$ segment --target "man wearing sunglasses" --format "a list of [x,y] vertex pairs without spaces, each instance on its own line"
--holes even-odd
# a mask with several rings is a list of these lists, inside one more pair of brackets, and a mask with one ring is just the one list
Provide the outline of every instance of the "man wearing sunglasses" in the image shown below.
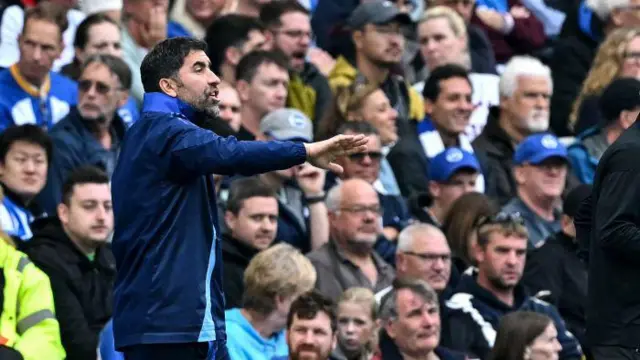
[[[474,250],[478,268],[464,273],[461,277],[456,292],[446,304],[447,312],[444,320],[451,331],[442,333],[442,345],[461,351],[468,351],[475,338],[474,334],[480,330],[489,347],[493,347],[496,337],[496,332],[501,318],[512,311],[533,311],[549,316],[553,321],[558,333],[558,340],[562,346],[560,359],[581,359],[582,350],[577,340],[567,329],[558,311],[554,306],[529,295],[521,281],[524,269],[528,243],[528,231],[520,214],[502,212],[490,217],[480,219],[477,228],[477,245]],[[488,354],[474,354],[484,358]]]
[[386,239],[393,241],[397,239],[399,232],[409,224],[410,216],[406,202],[404,198],[398,195],[389,194],[386,190],[381,180],[383,176],[394,176],[390,168],[388,173],[383,174],[381,171],[382,163],[384,160],[380,136],[378,132],[373,126],[368,123],[360,121],[355,121],[346,123],[338,129],[338,133],[348,135],[363,134],[367,136],[368,144],[368,152],[353,154],[345,158],[338,159],[338,163],[343,167],[344,171],[340,178],[342,180],[357,178],[365,180],[375,188],[378,194],[381,206],[383,210],[383,233]]
[[61,200],[62,185],[71,171],[80,166],[91,165],[101,167],[111,177],[114,170],[126,126],[118,111],[128,101],[128,90],[132,81],[130,69],[124,61],[112,55],[92,55],[85,62],[81,69],[78,81],[78,105],[50,131],[56,153],[52,160],[46,186],[39,196],[40,203],[48,213],[54,213]]

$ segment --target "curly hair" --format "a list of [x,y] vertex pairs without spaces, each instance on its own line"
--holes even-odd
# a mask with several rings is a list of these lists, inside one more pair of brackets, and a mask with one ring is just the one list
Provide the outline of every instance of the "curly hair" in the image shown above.
[[605,40],[600,46],[578,96],[573,104],[572,111],[569,117],[569,128],[572,130],[577,122],[580,109],[584,100],[590,96],[599,95],[615,78],[619,76],[625,56],[626,47],[631,40],[640,35],[640,27],[617,29],[607,36]]

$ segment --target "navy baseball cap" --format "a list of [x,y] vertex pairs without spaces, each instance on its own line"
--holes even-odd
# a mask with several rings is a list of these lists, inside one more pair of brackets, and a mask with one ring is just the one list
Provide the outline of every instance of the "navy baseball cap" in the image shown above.
[[568,155],[567,148],[554,135],[548,134],[535,134],[524,139],[517,147],[515,151],[513,160],[515,165],[522,165],[526,163],[537,165],[550,158],[554,157],[568,160]]
[[362,2],[352,13],[346,22],[351,29],[361,29],[364,25],[369,24],[383,25],[393,21],[397,21],[403,24],[410,24],[412,21],[409,15],[400,11],[393,2],[387,0],[383,1],[379,0]]
[[440,153],[429,161],[429,179],[441,183],[449,181],[452,176],[461,169],[469,169],[476,172],[481,172],[480,165],[476,157],[471,153],[456,147],[451,147]]

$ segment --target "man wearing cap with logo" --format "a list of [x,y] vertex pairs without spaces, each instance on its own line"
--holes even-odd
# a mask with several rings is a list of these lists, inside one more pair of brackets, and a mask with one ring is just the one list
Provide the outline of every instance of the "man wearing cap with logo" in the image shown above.
[[415,133],[415,125],[411,121],[420,121],[424,116],[424,108],[421,96],[400,76],[392,73],[392,69],[400,64],[405,47],[405,39],[403,35],[403,26],[411,24],[411,19],[407,14],[403,13],[390,1],[364,1],[353,11],[347,22],[356,51],[355,63],[351,64],[345,57],[339,57],[333,69],[329,75],[329,82],[333,90],[339,87],[348,86],[355,82],[360,83],[369,82],[379,84],[398,114],[397,122],[398,134],[403,140],[411,134],[417,140]]
[[513,172],[516,185],[517,196],[504,206],[503,211],[507,213],[519,213],[524,220],[529,236],[529,248],[539,247],[547,237],[561,230],[560,217],[561,213],[558,208],[565,185],[568,169],[568,155],[566,147],[560,143],[555,136],[548,134],[535,134],[524,139],[518,146],[515,151],[513,160],[514,166]]
[[634,124],[640,111],[640,81],[634,78],[618,78],[606,87],[599,99],[599,105],[602,116],[600,123],[593,126],[578,136],[578,140],[568,148],[569,158],[572,170],[582,183],[591,184],[599,161],[606,150],[624,131]]
[[481,172],[479,162],[473,154],[456,147],[451,147],[440,153],[431,160],[429,168],[429,193],[421,195],[412,200],[411,210],[415,218],[422,222],[441,227],[452,205],[458,198],[466,193],[476,191],[476,182]]
[[[324,197],[325,171],[306,163],[284,170],[278,170],[260,175],[261,179],[270,186],[278,195],[279,208],[278,229],[276,241],[286,242],[296,247],[304,253],[319,247],[328,241],[329,235],[327,209],[324,203]],[[288,108],[283,108],[271,112],[261,119],[260,126],[260,132],[267,140],[298,141],[309,143],[313,141],[313,126],[311,120],[299,110]]]

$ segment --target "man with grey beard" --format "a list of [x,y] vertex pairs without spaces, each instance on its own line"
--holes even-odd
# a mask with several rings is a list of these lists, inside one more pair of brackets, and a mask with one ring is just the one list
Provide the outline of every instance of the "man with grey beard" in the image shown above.
[[131,72],[127,64],[119,58],[111,55],[94,55],[86,59],[80,70],[78,81],[78,103],[76,108],[72,108],[69,114],[49,130],[57,154],[51,159],[46,186],[37,199],[47,213],[55,214],[56,208],[61,201],[62,185],[69,173],[76,168],[85,165],[92,165],[104,169],[110,178],[113,173],[120,148],[127,127],[117,110],[127,103],[129,90],[132,80]]
[[395,270],[377,254],[373,248],[379,235],[382,231],[381,218],[382,209],[380,205],[378,196],[373,186],[364,180],[354,178],[343,181],[328,192],[326,203],[329,215],[330,241],[308,255],[316,270],[318,277],[315,288],[323,295],[334,301],[346,290],[351,287],[366,287],[375,292],[381,291],[391,284],[395,276]]
[[496,198],[502,206],[516,195],[516,187],[512,172],[512,160],[516,145],[528,136],[540,132],[547,131],[549,124],[550,99],[553,87],[550,69],[538,60],[527,56],[515,56],[507,64],[501,76],[499,87],[500,95],[500,106],[491,109],[487,124],[481,134],[476,138],[472,144],[483,169],[486,184],[485,192],[488,196]]

